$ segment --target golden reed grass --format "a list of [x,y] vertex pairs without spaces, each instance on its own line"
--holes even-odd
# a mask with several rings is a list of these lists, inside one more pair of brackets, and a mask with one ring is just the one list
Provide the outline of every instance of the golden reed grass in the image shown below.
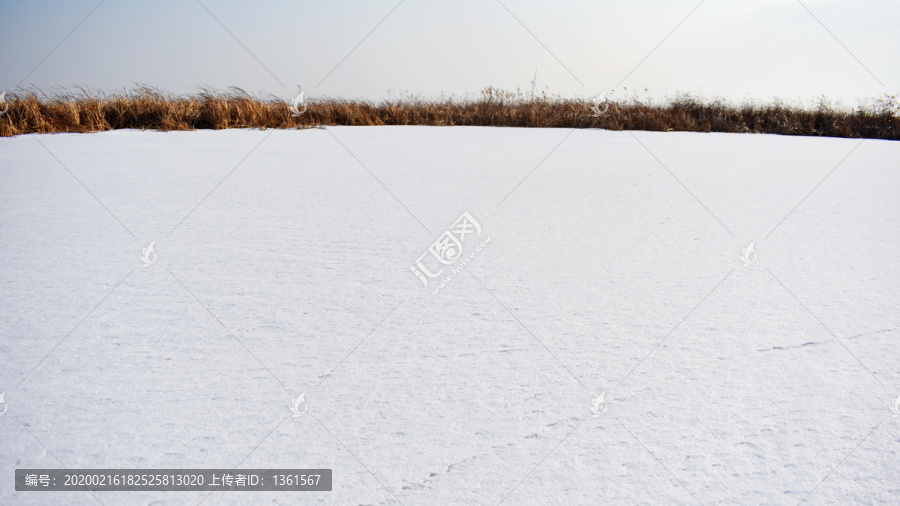
[[308,101],[306,113],[294,118],[287,102],[275,97],[257,98],[235,88],[223,92],[206,90],[191,96],[174,96],[152,88],[142,88],[110,95],[83,93],[39,97],[32,92],[22,97],[7,92],[8,111],[0,117],[0,137],[31,133],[92,132],[119,129],[181,130],[243,128],[308,128],[320,125],[415,125],[567,128],[594,128],[624,130],[772,133],[773,134],[887,139],[900,141],[900,120],[897,97],[887,95],[876,102],[876,106],[851,110],[835,108],[822,99],[816,107],[804,108],[778,103],[759,105],[734,105],[722,100],[706,101],[684,94],[662,105],[634,99],[610,103],[604,115],[595,116],[588,100],[559,98],[518,99],[510,92],[487,88],[477,98],[431,101],[413,98],[375,103],[360,100],[316,99]]

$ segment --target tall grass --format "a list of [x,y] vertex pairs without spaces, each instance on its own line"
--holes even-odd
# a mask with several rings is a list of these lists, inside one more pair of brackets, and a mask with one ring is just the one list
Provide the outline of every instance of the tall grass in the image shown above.
[[141,87],[131,91],[109,94],[87,92],[46,95],[7,93],[8,111],[0,117],[0,137],[37,132],[94,132],[124,128],[166,130],[246,128],[307,128],[319,125],[392,125],[491,126],[559,128],[596,128],[626,130],[771,133],[793,135],[869,138],[900,140],[900,102],[897,97],[888,95],[855,109],[841,109],[823,99],[810,108],[778,102],[763,104],[737,104],[721,99],[707,100],[683,93],[663,103],[637,99],[610,101],[604,115],[594,116],[589,100],[553,97],[544,94],[533,101],[502,90],[487,88],[479,96],[436,100],[408,97],[377,103],[362,100],[328,99],[309,99],[305,114],[293,117],[288,103],[276,97],[255,97],[237,88],[224,91],[205,90],[195,95],[175,96],[153,88]]

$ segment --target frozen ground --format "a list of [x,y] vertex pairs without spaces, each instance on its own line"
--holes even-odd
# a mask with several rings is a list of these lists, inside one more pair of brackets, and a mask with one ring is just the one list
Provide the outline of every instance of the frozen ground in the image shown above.
[[[900,276],[896,260],[900,237],[900,142],[757,135],[419,127],[340,128],[293,131],[112,132],[93,135],[33,135],[0,139],[0,390],[6,394],[0,418],[0,503],[5,504],[475,504],[841,504],[900,504],[900,420],[890,408],[900,391]],[[14,492],[14,468],[333,468],[334,491],[293,493]],[[437,295],[425,288],[409,267],[466,210],[492,239]],[[294,418],[289,406],[303,392],[308,412]],[[159,259],[145,268],[140,257],[151,240]],[[740,256],[753,240],[756,261],[746,265]],[[592,401],[604,392],[603,414],[592,416]]]

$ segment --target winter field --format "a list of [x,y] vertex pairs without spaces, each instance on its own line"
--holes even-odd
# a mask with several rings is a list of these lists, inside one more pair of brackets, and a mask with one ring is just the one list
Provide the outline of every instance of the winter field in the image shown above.
[[[387,126],[291,130],[244,130],[27,135],[0,140],[0,504],[407,504],[900,504],[900,270],[900,143],[892,141],[739,134],[459,127]],[[16,492],[13,477],[16,468],[333,468],[332,492]]]

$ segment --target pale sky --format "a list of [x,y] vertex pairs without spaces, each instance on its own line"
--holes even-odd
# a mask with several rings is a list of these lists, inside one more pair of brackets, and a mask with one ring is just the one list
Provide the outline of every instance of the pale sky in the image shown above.
[[4,49],[0,89],[35,88],[46,91],[80,86],[109,92],[144,84],[181,94],[206,86],[221,89],[235,85],[252,93],[267,92],[283,98],[294,97],[301,82],[308,97],[386,99],[389,89],[428,96],[475,93],[487,86],[526,92],[536,68],[538,88],[554,95],[591,97],[619,86],[649,94],[658,100],[679,90],[740,101],[751,96],[762,99],[811,100],[820,95],[846,101],[900,91],[900,0],[751,0],[645,0],[641,1],[433,0],[311,1],[164,0],[160,1],[89,0],[51,1],[0,2],[0,47]]

